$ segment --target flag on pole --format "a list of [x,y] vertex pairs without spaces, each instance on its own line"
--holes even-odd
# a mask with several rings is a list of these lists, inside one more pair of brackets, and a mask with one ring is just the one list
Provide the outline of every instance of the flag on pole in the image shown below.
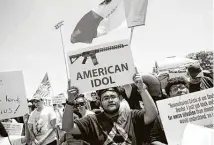
[[39,95],[40,96],[43,98],[47,98],[51,96],[51,85],[49,79],[48,74],[46,73],[42,81],[37,90],[33,96],[33,98]]
[[124,9],[123,0],[105,0],[94,9],[85,14],[77,24],[72,34],[71,35],[71,40],[70,38],[71,43],[76,43],[80,42],[87,43],[92,43],[93,39],[97,37],[101,36],[118,27],[125,19],[125,13]]
[[145,25],[146,13],[147,12],[148,0],[124,0],[124,6],[126,17],[127,25],[129,28],[132,27],[143,25]]

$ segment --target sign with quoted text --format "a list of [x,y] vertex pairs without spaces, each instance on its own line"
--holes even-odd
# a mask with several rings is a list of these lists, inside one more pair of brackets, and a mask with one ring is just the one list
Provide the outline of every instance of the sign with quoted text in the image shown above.
[[214,116],[214,99],[213,88],[212,88],[205,90],[188,94],[171,98],[158,101],[157,100],[157,104],[161,119],[163,125],[167,140],[169,144],[180,144],[183,134],[185,128],[188,123],[190,123],[214,129],[214,124],[213,120]]
[[12,135],[21,136],[22,131],[23,127],[23,123],[14,123],[6,122],[2,122],[3,125],[8,134],[8,135]]
[[16,117],[23,116],[29,112],[28,107],[25,89],[23,76],[22,71],[14,71],[10,72],[0,72],[0,120],[3,119],[12,118]]
[[68,61],[69,71],[71,79],[71,85],[76,86],[79,90],[80,93],[89,92],[96,90],[103,89],[116,86],[133,83],[133,76],[135,73],[135,69],[131,51],[128,40],[124,40],[120,41],[117,41],[94,46],[70,52],[68,52]]

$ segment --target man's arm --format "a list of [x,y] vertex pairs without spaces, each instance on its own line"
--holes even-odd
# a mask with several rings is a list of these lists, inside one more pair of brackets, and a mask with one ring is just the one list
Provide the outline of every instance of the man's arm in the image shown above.
[[[63,130],[69,133],[74,134],[81,134],[81,133],[78,127],[74,122],[73,113],[73,106],[71,105],[66,104],[66,106],[63,114],[62,125],[62,130]],[[67,91],[68,95],[68,99],[67,101],[71,103],[73,103],[78,93],[78,89],[74,87],[71,87],[70,84],[70,79],[68,82],[68,89]]]
[[30,138],[33,142],[36,138],[35,135],[33,132],[33,124],[29,123],[28,122],[28,126],[30,137]]
[[140,74],[136,74],[134,77],[134,81],[137,87],[138,87],[138,91],[140,94],[142,98],[144,105],[145,108],[144,119],[145,124],[148,124],[155,120],[155,118],[156,118],[158,114],[157,109],[154,102],[152,98],[146,89],[146,85],[143,83],[142,76]]

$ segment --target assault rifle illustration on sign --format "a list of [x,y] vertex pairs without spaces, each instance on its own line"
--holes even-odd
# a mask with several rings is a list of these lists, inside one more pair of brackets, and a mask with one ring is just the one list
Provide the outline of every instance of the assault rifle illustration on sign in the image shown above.
[[89,56],[90,58],[91,56],[92,61],[94,65],[98,65],[99,64],[96,56],[96,53],[98,53],[112,50],[124,48],[126,46],[128,46],[128,44],[117,44],[119,45],[110,46],[97,49],[89,51],[83,52],[83,53],[70,56],[69,57],[71,64],[73,64],[78,58],[82,56],[84,58],[82,62],[82,64],[85,64]]

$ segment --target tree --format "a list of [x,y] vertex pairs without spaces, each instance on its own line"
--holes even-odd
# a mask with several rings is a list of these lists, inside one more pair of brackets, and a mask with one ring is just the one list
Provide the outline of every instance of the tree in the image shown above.
[[201,61],[200,62],[201,67],[205,70],[212,70],[213,68],[213,51],[199,51],[201,52],[191,53],[186,56],[186,57],[192,59]]

